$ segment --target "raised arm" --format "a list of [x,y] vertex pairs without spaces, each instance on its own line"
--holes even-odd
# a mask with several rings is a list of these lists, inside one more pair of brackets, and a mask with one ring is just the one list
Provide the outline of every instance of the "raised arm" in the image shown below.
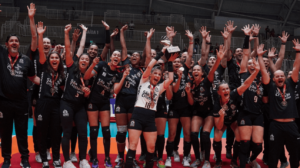
[[115,50],[114,42],[114,38],[119,32],[118,28],[116,28],[113,32],[110,37],[110,51],[112,54]]
[[[173,69],[173,65],[172,60],[168,60],[167,64],[168,68],[168,78],[165,79],[163,83],[163,87],[166,89],[168,89],[170,85],[173,81],[174,77]],[[165,52],[166,48],[165,46],[162,50],[163,54]]]
[[191,92],[191,84],[190,83],[186,83],[185,90],[187,94],[188,103],[192,106],[194,103],[193,96]]
[[284,58],[286,47],[286,43],[289,36],[289,34],[287,32],[283,31],[282,34],[282,38],[280,35],[279,37],[281,40],[281,45],[277,61],[276,60],[275,66],[276,70],[282,69],[281,68]]
[[[208,49],[208,53],[206,47],[208,46],[206,46],[207,41],[206,40],[207,36],[209,36],[209,32],[211,31],[206,31],[206,26],[204,27],[203,25],[199,31],[201,33],[202,37],[201,53],[201,56],[198,62],[198,63],[200,66],[204,66],[205,65],[208,58],[208,55],[209,49]],[[209,48],[210,46],[207,47]]]
[[43,39],[43,35],[46,30],[46,25],[43,29],[43,22],[38,22],[38,25],[36,26],[37,32],[39,36],[38,35],[39,42],[38,40],[39,56],[39,60],[40,64],[42,64],[43,65],[46,61],[46,56],[44,52]]
[[243,30],[245,35],[246,35],[244,40],[243,49],[243,56],[240,66],[240,73],[248,72],[247,71],[247,64],[249,57],[249,50],[250,52],[249,46],[249,42],[250,36],[252,29],[249,25],[247,25],[241,30]]
[[81,34],[80,30],[76,28],[74,31],[74,33],[72,35],[71,50],[71,55],[74,56],[75,51],[76,47],[76,43],[78,39]]
[[[259,46],[259,36],[258,38],[260,28],[262,28],[258,25],[260,24],[255,24],[251,27],[253,27],[252,35],[254,36],[252,38],[254,39],[254,43],[253,50],[251,53],[250,59],[251,58],[255,58],[257,54],[257,49],[256,51],[258,44]],[[251,48],[250,49],[251,51]]]
[[260,70],[260,66],[258,62],[257,63],[255,59],[251,59],[253,60],[253,63],[255,67],[255,71],[247,78],[243,84],[240,84],[242,85],[238,87],[237,90],[238,94],[241,95],[248,89],[256,77]]
[[258,60],[260,67],[260,69],[262,77],[262,83],[266,85],[269,84],[270,80],[270,77],[267,71],[263,61],[263,57],[264,53],[268,52],[265,50],[264,49],[264,44],[262,44],[258,46],[257,50]]
[[215,63],[211,69],[210,69],[207,79],[208,77],[208,80],[212,83],[214,79],[214,74],[218,67],[220,63],[220,62],[224,57],[225,51],[226,53],[225,47],[222,46],[224,45],[220,45],[219,47],[219,51],[217,50],[216,49],[217,59]]
[[123,74],[122,78],[119,83],[115,83],[114,86],[114,93],[117,94],[121,91],[122,87],[127,76],[129,75],[130,71],[129,67],[127,68],[126,69]]
[[95,74],[96,76],[96,73],[94,69],[95,66],[99,63],[99,59],[101,58],[97,57],[93,59],[93,63],[91,64],[87,70],[84,75],[84,80],[88,80],[94,76]]
[[227,58],[228,58],[227,54],[228,54],[227,50],[231,49],[230,48],[228,45],[228,44],[227,40],[228,42],[229,33],[227,29],[227,28],[224,27],[224,32],[221,31],[222,37],[223,35],[224,42],[224,46],[226,53],[225,51],[224,57],[221,61],[221,66],[224,68],[228,67],[227,66]]
[[[151,73],[151,71],[153,67],[159,59],[163,56],[165,52],[167,47],[166,46],[164,47],[163,48],[161,52],[157,53],[156,57],[152,59],[150,63],[148,65],[145,71],[142,76],[142,78],[143,80],[149,77]],[[173,81],[173,77],[172,75],[172,79]],[[148,35],[147,38],[149,35],[148,33]],[[148,38],[147,39],[148,41]],[[172,73],[173,75],[173,72]],[[170,79],[170,76],[169,77]]]
[[28,11],[28,15],[30,22],[30,28],[32,37],[31,42],[31,51],[35,51],[37,47],[37,34],[36,27],[34,19],[35,11],[36,13],[35,5],[34,3],[30,3],[30,7],[27,6]]
[[191,66],[190,68],[191,64],[193,55],[193,46],[194,48],[193,41],[193,34],[188,30],[186,30],[186,34],[185,34],[189,39],[188,55],[187,59],[186,60],[185,64],[190,70]]
[[176,35],[177,31],[175,31],[173,26],[169,27],[168,25],[166,28],[166,35],[170,41],[172,45],[173,39]]
[[151,28],[149,32],[147,32],[147,37],[145,38],[147,38],[145,50],[146,57],[145,62],[145,66],[148,66],[152,59],[151,54],[151,39],[155,31],[155,29]]
[[86,27],[82,24],[80,26],[82,30],[82,36],[80,41],[80,45],[77,51],[77,54],[76,54],[78,58],[83,52],[85,47],[86,38],[86,35],[88,28]]
[[72,26],[73,25],[70,24],[66,25],[64,30],[65,34],[65,53],[66,65],[69,66],[73,64],[73,59],[71,55],[70,41],[69,37],[69,33],[72,28]]
[[274,65],[272,58],[276,57],[277,55],[276,53],[275,55],[276,49],[275,47],[271,47],[273,48],[269,49],[268,56],[269,62],[269,66],[272,73],[273,73],[278,69],[275,67],[275,63]]
[[227,50],[227,54],[224,56],[227,56],[227,61],[230,61],[232,58],[232,56],[230,52],[231,42],[232,35],[234,31],[237,27],[238,26],[234,26],[234,21],[229,20],[228,22],[227,20],[227,24],[225,24],[226,27],[229,33],[227,40],[227,44],[229,48],[228,49],[230,50]]
[[127,57],[127,49],[125,40],[124,33],[128,28],[128,25],[124,25],[120,30],[120,41],[122,49],[122,53],[121,60],[124,61]]
[[298,38],[296,41],[295,39],[293,40],[294,46],[293,48],[296,52],[295,60],[294,62],[293,69],[291,77],[292,79],[295,83],[297,82],[299,77],[300,61],[300,46]]

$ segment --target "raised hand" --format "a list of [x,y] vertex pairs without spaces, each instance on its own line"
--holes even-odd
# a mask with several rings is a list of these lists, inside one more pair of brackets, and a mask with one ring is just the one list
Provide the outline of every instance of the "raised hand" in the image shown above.
[[206,37],[206,42],[209,43],[211,42],[211,35],[208,34]]
[[155,31],[155,29],[151,28],[149,32],[147,32],[147,39],[151,39]]
[[77,28],[74,30],[74,34],[73,32],[72,37],[73,41],[77,41],[79,37],[81,34],[80,30]]
[[225,109],[221,108],[219,111],[219,113],[220,117],[224,117],[225,115]]
[[102,23],[106,30],[109,30],[110,28],[108,24],[104,21],[102,19]]
[[253,31],[253,36],[258,36],[260,28],[262,28],[258,25],[260,24],[255,24],[251,26],[253,27],[252,33]]
[[166,28],[166,32],[167,36],[168,37],[172,38],[176,35],[177,31],[174,31],[174,27],[172,25],[171,27],[167,26]]
[[257,48],[257,55],[259,56],[263,56],[267,51],[268,50],[264,50],[264,44],[260,44]]
[[130,68],[126,68],[126,69],[123,74],[123,78],[124,76],[125,78],[129,75],[130,71]]
[[246,25],[240,30],[243,30],[245,35],[251,36],[250,35],[254,26],[250,27],[249,23],[248,25]]
[[188,30],[184,31],[187,33],[185,34],[189,39],[190,41],[193,40],[193,34],[191,33],[192,32]]
[[298,38],[297,41],[295,38],[293,41],[294,46],[293,49],[297,51],[300,51],[300,46]]
[[98,64],[100,60],[99,61],[99,57],[95,57],[97,58],[94,58],[93,63],[93,65],[97,65]]
[[64,28],[65,33],[69,33],[72,28],[72,26],[73,25],[69,24],[65,26],[65,30]]
[[85,96],[88,96],[90,93],[91,92],[89,88],[87,87],[82,87],[82,90],[85,94]]
[[225,52],[226,48],[224,47],[222,46],[224,45],[220,45],[219,48],[219,52],[216,48],[216,52],[218,59],[222,60],[224,57],[226,50]]
[[228,22],[227,20],[227,24],[225,24],[228,31],[228,32],[232,33],[237,27],[236,25],[234,28],[233,24],[234,26],[234,21],[229,20]]
[[186,83],[185,88],[185,90],[188,94],[191,90],[191,86],[190,83]]
[[83,31],[87,31],[88,29],[85,25],[81,24],[79,25]]
[[283,31],[282,34],[282,36],[277,36],[281,39],[281,43],[286,43],[289,36],[290,36],[287,32]]
[[259,63],[255,60],[257,59],[252,59],[254,66],[254,67],[257,73],[258,72],[260,71],[260,67]]
[[115,37],[119,32],[118,28],[115,28],[115,29],[111,35],[111,37]]
[[120,32],[123,32],[127,30],[128,29],[128,25],[126,23],[120,30]]
[[37,29],[37,33],[40,35],[43,35],[46,30],[46,25],[44,28],[43,26],[43,22],[38,22],[37,26],[36,24]]
[[279,54],[275,54],[276,50],[275,46],[274,48],[273,46],[270,50],[269,48],[268,56],[269,58],[273,58],[277,56]]
[[35,4],[34,3],[30,3],[30,7],[27,6],[28,12],[28,14],[29,18],[33,18],[36,12]]
[[206,30],[206,26],[202,26],[200,30],[199,29],[200,34],[201,32],[202,38],[206,38],[210,31],[208,31]]
[[227,39],[229,35],[229,33],[227,29],[227,28],[224,27],[224,34],[221,30],[221,33],[224,39]]

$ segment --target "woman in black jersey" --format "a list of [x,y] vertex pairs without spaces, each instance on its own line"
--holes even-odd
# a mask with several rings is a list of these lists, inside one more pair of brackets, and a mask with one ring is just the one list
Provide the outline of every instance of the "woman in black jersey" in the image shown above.
[[76,168],[73,164],[70,159],[70,141],[72,130],[73,124],[73,120],[76,125],[79,137],[79,150],[80,168],[91,168],[87,160],[86,161],[87,141],[87,114],[85,108],[85,99],[90,93],[90,89],[86,86],[87,82],[83,78],[84,74],[87,69],[89,65],[90,59],[87,54],[83,54],[79,57],[78,62],[74,63],[73,59],[70,52],[70,46],[69,33],[71,29],[71,25],[67,25],[65,28],[65,54],[67,69],[67,73],[65,83],[64,92],[61,99],[60,106],[60,115],[61,123],[63,131],[62,146],[63,153],[65,161],[63,168]]
[[240,100],[241,96],[252,83],[259,72],[260,68],[259,64],[256,62],[254,62],[255,70],[245,81],[241,86],[231,92],[228,83],[221,83],[217,88],[218,97],[216,97],[214,104],[213,113],[215,128],[214,133],[214,137],[213,148],[215,152],[216,157],[216,161],[215,168],[220,168],[222,164],[221,164],[222,136],[225,130],[230,126],[234,132],[236,139],[234,146],[233,153],[233,157],[231,161],[231,168],[238,168],[237,159],[239,151],[240,141],[240,136],[237,123],[237,119],[238,111],[237,107]]
[[50,53],[47,58],[43,50],[43,35],[46,29],[43,28],[43,22],[38,22],[37,32],[39,36],[39,41],[38,45],[39,49],[39,62],[41,66],[40,82],[39,93],[39,98],[37,102],[36,107],[35,117],[37,124],[38,135],[39,145],[39,150],[43,164],[43,168],[49,168],[49,164],[47,158],[47,145],[48,129],[50,129],[51,144],[52,148],[53,158],[53,165],[57,168],[61,168],[60,157],[61,128],[59,111],[60,105],[60,98],[62,93],[62,89],[60,87],[64,85],[64,81],[65,75],[64,73],[63,62],[60,55],[55,52]]
[[173,71],[171,59],[168,63],[169,78],[162,83],[158,84],[160,80],[162,75],[162,71],[158,68],[152,68],[161,57],[165,51],[167,47],[164,47],[161,52],[157,54],[157,55],[149,64],[140,81],[137,93],[137,98],[133,112],[132,118],[129,123],[129,149],[126,158],[126,168],[132,168],[133,164],[133,159],[135,158],[136,148],[137,147],[140,135],[143,133],[146,141],[147,147],[147,153],[145,167],[148,168],[153,168],[153,158],[155,150],[155,145],[157,133],[155,122],[155,113],[157,110],[157,102],[161,93],[165,91],[172,82],[173,78]]
[[101,122],[103,138],[103,142],[105,153],[105,167],[109,168],[113,167],[112,166],[109,155],[110,151],[110,127],[109,129],[110,121],[110,94],[115,84],[119,83],[120,79],[124,80],[128,74],[129,69],[124,73],[122,78],[120,72],[119,74],[117,67],[121,60],[121,53],[118,51],[114,51],[110,58],[110,64],[103,61],[99,61],[99,57],[94,59],[92,64],[84,75],[84,79],[87,80],[95,76],[96,76],[94,84],[92,87],[92,91],[90,96],[87,111],[88,109],[88,115],[90,127],[90,138],[91,148],[89,152],[93,166],[94,167],[98,167],[97,150],[97,141],[99,125],[99,121]]
[[214,73],[219,65],[224,56],[225,50],[221,44],[217,53],[217,58],[216,62],[209,72],[207,77],[204,76],[205,72],[203,68],[199,65],[195,65],[193,68],[193,79],[192,83],[188,83],[186,88],[187,96],[189,104],[193,105],[193,108],[191,124],[191,140],[195,154],[196,159],[191,165],[191,167],[197,167],[202,163],[200,162],[199,143],[198,134],[202,125],[203,125],[203,133],[201,139],[203,143],[205,150],[205,160],[203,168],[207,168],[210,167],[210,162],[209,162],[211,145],[210,138],[210,132],[213,126],[213,115],[212,117],[213,99],[211,89],[214,78]]
[[[252,153],[249,164],[253,167],[254,166],[258,166],[260,165],[256,162],[256,158],[262,150],[263,135],[264,127],[263,129],[264,123],[264,118],[261,109],[263,102],[262,103],[263,88],[261,84],[261,77],[257,76],[248,89],[244,93],[242,96],[242,108],[238,116],[238,124],[240,135],[241,144],[240,147],[240,167],[245,168],[245,165],[248,159],[248,156],[250,152],[250,145],[251,147]],[[255,67],[253,63],[253,59],[248,60],[249,56],[250,56],[249,37],[252,31],[253,27],[251,29],[249,25],[242,29],[246,35],[243,46],[243,58],[240,67],[240,74],[241,84],[243,84],[246,79],[253,73],[255,72]],[[252,141],[250,144],[250,139]]]

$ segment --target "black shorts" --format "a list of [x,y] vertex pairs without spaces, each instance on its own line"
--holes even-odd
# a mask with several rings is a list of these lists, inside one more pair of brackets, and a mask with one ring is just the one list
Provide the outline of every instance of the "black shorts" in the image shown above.
[[155,114],[155,118],[168,118],[168,113],[165,105],[162,106],[158,108],[157,106],[157,110]]
[[116,99],[115,110],[115,114],[128,113],[132,113],[133,111],[136,99],[136,95],[128,94],[122,94],[122,93],[118,95]]
[[87,111],[110,111],[110,101],[108,100],[103,100],[99,101],[99,103],[93,103],[89,102],[87,106]]
[[189,107],[184,108],[180,109],[176,109],[171,107],[170,108],[168,115],[168,118],[175,118],[186,117],[190,117],[192,116],[191,112],[191,108]]
[[192,113],[192,116],[196,116],[200,117],[204,119],[209,116],[213,116],[213,111],[211,110],[206,112],[202,112],[198,110],[196,110],[194,109]]
[[157,130],[155,120],[155,111],[143,108],[137,107],[135,107],[133,111],[133,113],[129,123],[128,124],[128,129],[131,129],[140,130],[144,132],[156,132]]
[[39,85],[35,85],[35,84],[31,86],[30,89],[29,89],[31,93],[31,98],[30,96],[32,104],[31,105],[35,107],[38,99],[39,87]]
[[264,120],[263,113],[259,114],[249,113],[251,112],[245,111],[241,111],[240,113],[239,111],[238,118],[238,126],[259,126],[264,127]]

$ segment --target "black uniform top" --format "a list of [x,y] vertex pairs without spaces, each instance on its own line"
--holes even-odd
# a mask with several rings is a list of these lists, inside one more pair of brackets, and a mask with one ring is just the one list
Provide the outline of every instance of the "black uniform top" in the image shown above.
[[[166,91],[165,91],[159,95],[159,98],[157,104],[157,109],[164,108],[166,109],[166,100],[165,102],[166,98],[165,100],[166,96]],[[165,82],[163,81],[165,80],[161,79],[158,84]]]
[[295,87],[295,98],[297,106],[298,113],[300,114],[300,100],[299,95],[300,91],[300,87],[299,83],[300,85],[300,81],[299,79]]
[[[80,75],[75,74],[74,71],[76,68],[76,64],[75,66],[74,63],[68,67],[67,68],[67,73],[65,81],[65,86],[64,91],[61,99],[72,103],[78,103],[83,105],[85,102],[84,92],[83,92],[81,88],[83,85],[80,78]],[[84,81],[86,87],[87,82],[88,81]],[[81,75],[83,79],[84,74],[81,74]]]
[[[126,77],[121,90],[120,93],[125,94],[129,94],[136,95],[140,80],[143,74],[143,70],[140,68],[134,68],[130,63],[129,69],[130,67],[130,72],[128,76]],[[120,76],[120,80],[122,78],[121,74]]]
[[107,63],[103,61],[101,61],[94,67],[94,71],[98,72],[97,73],[94,84],[91,90],[90,101],[92,103],[99,103],[99,101],[104,100],[109,100],[110,96],[110,92],[113,87],[114,83],[118,83],[121,74],[120,74],[116,71],[112,71]]
[[[54,86],[55,92],[52,96],[52,94],[50,91],[52,87],[52,74],[48,72],[47,71],[47,65],[45,61],[45,64],[41,65],[42,66],[41,71],[40,79],[39,94],[39,98],[47,98],[60,99],[61,95],[62,95],[62,91],[59,87],[64,85],[64,81],[61,77],[61,75],[58,76],[54,83]],[[55,75],[54,80],[56,77]]]
[[[220,84],[223,80],[223,75],[225,71],[226,67],[225,69],[222,65],[219,65],[217,69],[214,73],[214,80],[212,85],[213,91],[216,91],[216,86]],[[207,64],[206,63],[203,67],[207,75],[208,75],[208,74],[210,70]]]
[[241,83],[240,84],[240,79],[239,75],[240,67],[236,62],[236,61],[233,57],[231,60],[227,62],[228,71],[229,81],[229,85],[231,90],[233,90],[239,87]]
[[[230,99],[226,105],[223,105],[225,111],[224,120],[224,124],[230,124],[232,123],[232,119],[237,115],[238,111],[237,106],[238,106],[238,102],[241,97],[238,93],[236,89],[230,92]],[[219,96],[216,100],[215,104],[214,102],[213,115],[215,117],[220,117],[219,112],[219,111],[222,107],[220,103],[220,98]]]
[[212,91],[212,84],[208,79],[206,76],[200,84],[197,87],[195,83],[192,84],[192,93],[194,101],[194,107],[193,109],[204,113],[208,112],[213,109]]
[[[34,69],[32,62],[29,57],[20,53],[18,59],[14,65],[15,76],[11,76],[11,68],[10,61],[8,57],[8,51],[1,46],[0,47],[0,88],[0,98],[1,100],[5,100],[17,102],[23,102],[21,103],[27,102],[27,77],[30,77],[35,76]],[[12,63],[16,59],[12,57]]]
[[[269,97],[270,107],[270,119],[277,119],[294,118],[298,118],[298,114],[296,105],[295,96],[295,88],[297,83],[296,83],[291,79],[293,78],[288,78],[285,83],[286,87],[285,98],[287,102],[287,106],[283,106],[282,104],[283,100],[278,88],[273,81],[274,80],[270,80],[270,82],[268,85],[264,85],[265,91],[264,96],[268,96]],[[282,94],[283,94],[283,87],[279,88]]]
[[[188,76],[188,71],[189,71],[188,67],[184,64],[183,66],[184,70],[182,74],[182,75],[179,88],[177,92],[175,94],[173,91],[173,97],[171,102],[170,107],[174,109],[180,109],[188,107],[189,105],[186,94],[185,90],[185,86],[187,82]],[[174,82],[172,83],[176,83],[178,79],[178,75],[175,73],[174,74]]]
[[39,50],[37,49],[34,51],[30,50],[30,57],[32,61],[34,66],[35,73],[39,78],[40,76],[41,70],[41,66],[39,62]]

